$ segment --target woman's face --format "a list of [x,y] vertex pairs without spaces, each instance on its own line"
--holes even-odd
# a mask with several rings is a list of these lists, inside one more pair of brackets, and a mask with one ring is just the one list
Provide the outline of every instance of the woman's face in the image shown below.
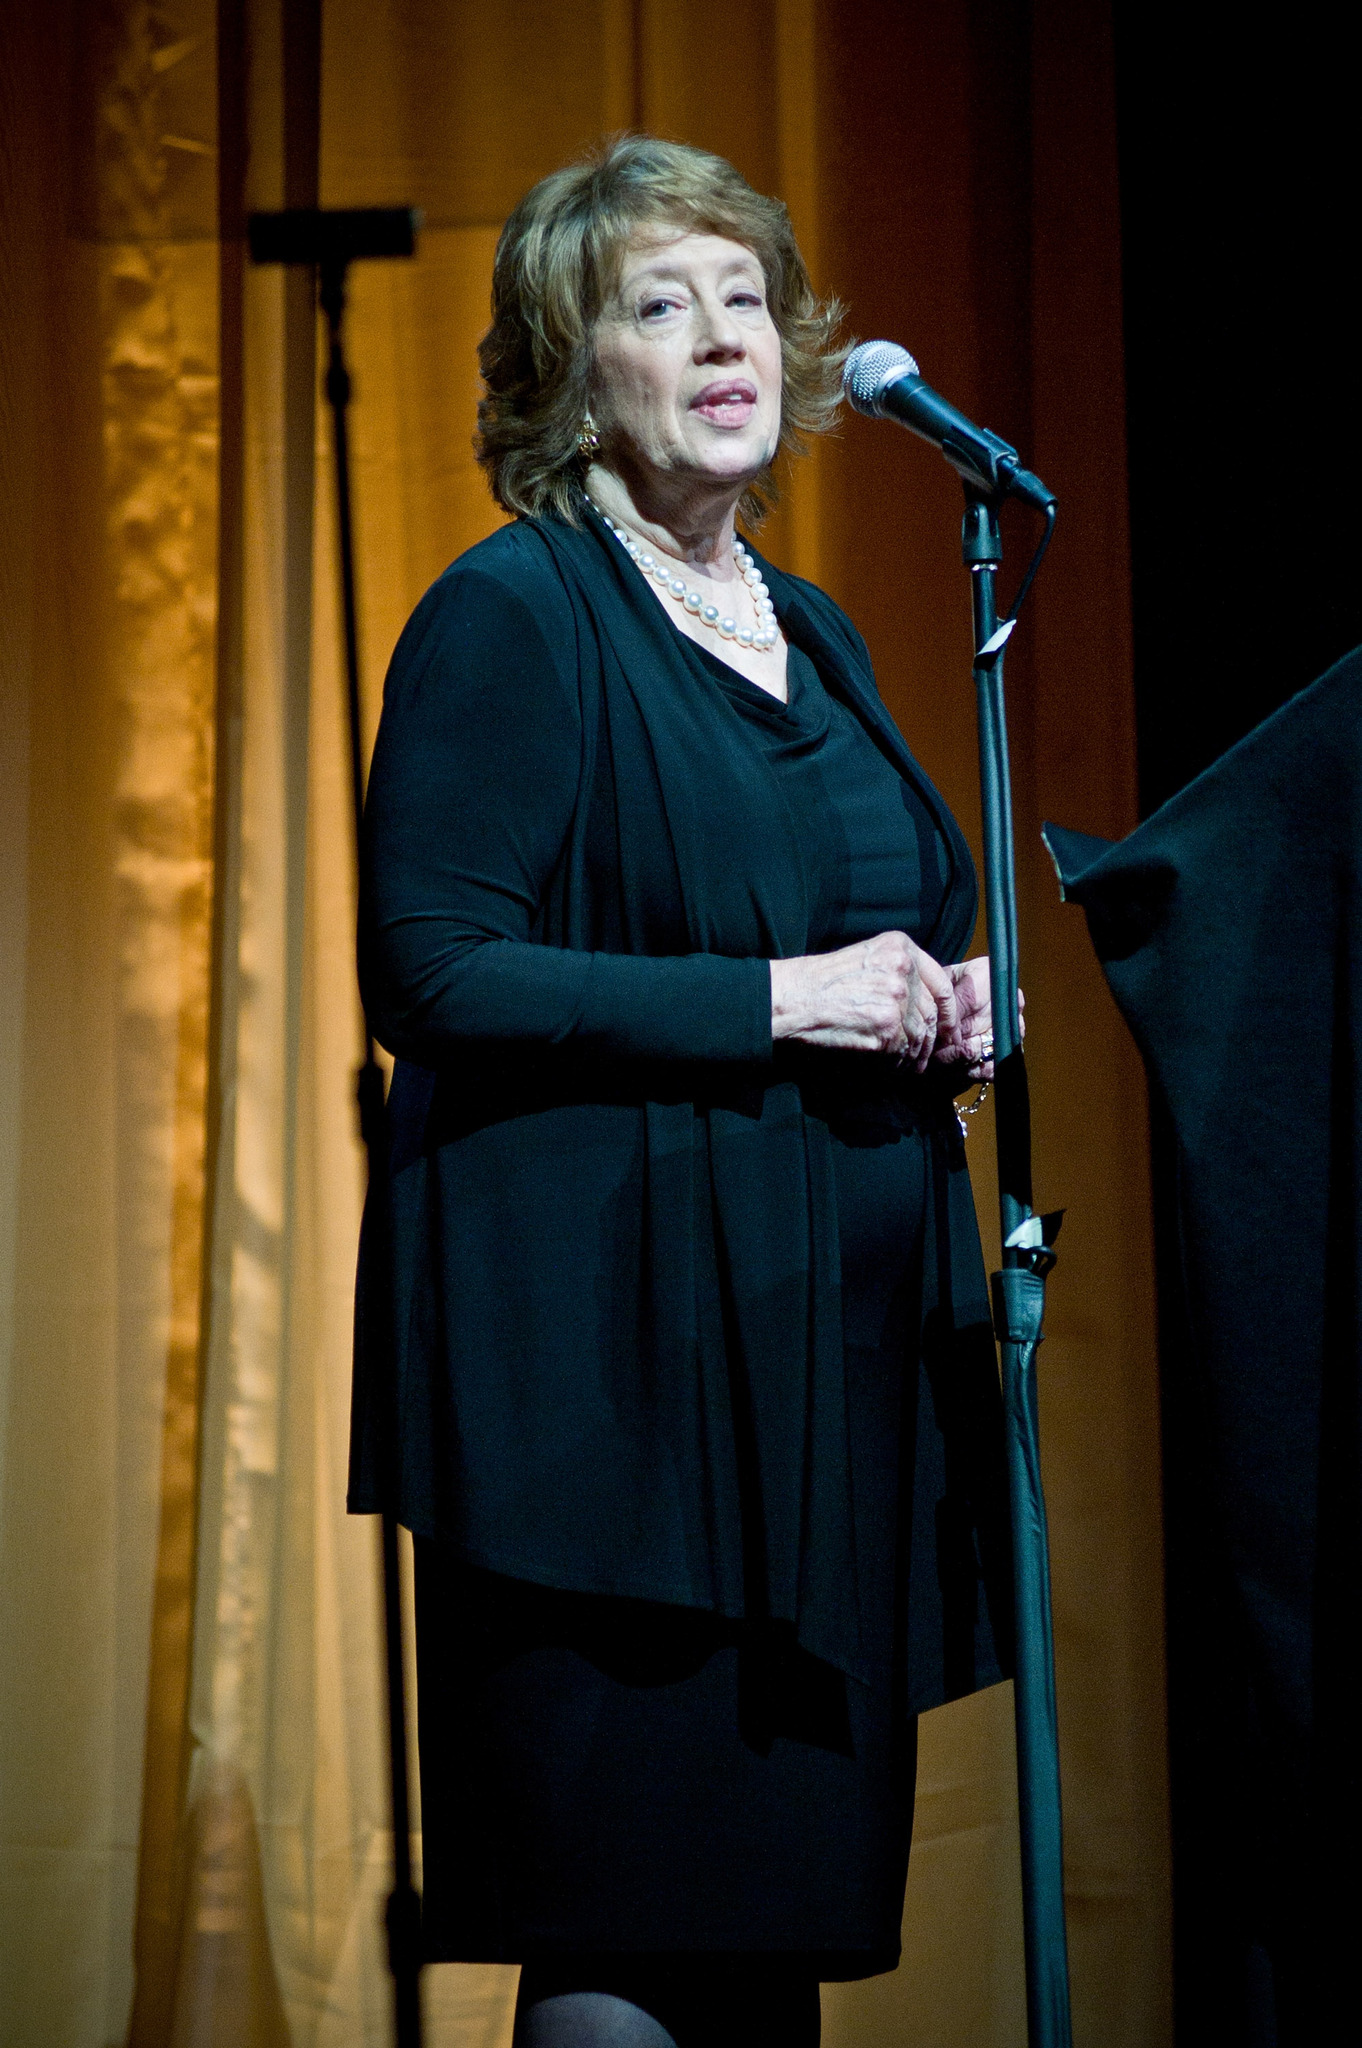
[[609,467],[659,483],[691,480],[745,487],[774,457],[781,429],[781,340],[767,308],[763,270],[752,250],[716,235],[694,233],[663,235],[656,232],[631,244],[623,262],[616,292],[596,323],[592,412],[602,436],[601,460]]

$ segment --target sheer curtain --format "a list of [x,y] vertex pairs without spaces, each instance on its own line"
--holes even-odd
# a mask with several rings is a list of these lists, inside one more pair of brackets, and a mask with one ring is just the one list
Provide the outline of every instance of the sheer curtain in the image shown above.
[[[389,2021],[379,1922],[387,1865],[374,1529],[343,1514],[351,1277],[363,1178],[350,1092],[359,1039],[327,438],[306,280],[247,270],[237,235],[245,206],[417,202],[427,214],[417,261],[356,269],[351,314],[360,601],[369,727],[391,644],[428,581],[498,519],[471,457],[476,361],[498,226],[521,190],[598,135],[637,124],[720,149],[789,204],[819,281],[849,297],[856,332],[902,332],[969,406],[1008,406],[1103,567],[1081,588],[1059,563],[1033,614],[1042,657],[1013,686],[1020,805],[1116,834],[1134,819],[1123,529],[1100,521],[1121,497],[1119,298],[1105,16],[1036,0],[1004,76],[982,41],[987,11],[733,0],[718,45],[675,0],[58,0],[16,13],[5,39],[0,827],[0,2036],[20,2048],[379,2047]],[[1077,938],[1051,916],[1036,863],[1023,867],[1042,1172],[1081,1209],[1056,1286],[1042,1392],[1053,1512],[1078,2038],[1133,2047],[1166,2038],[1167,1953],[1154,1381],[1140,1079]],[[824,1995],[829,2043],[1021,2044],[1025,2035],[1008,1687],[926,1718],[902,1970]],[[884,430],[855,421],[798,473],[762,544],[842,597],[869,635],[891,707],[965,819],[977,809],[952,487]],[[505,2048],[515,1972],[441,1967],[426,1978],[436,2048]],[[1008,289],[1026,341],[997,327],[985,259],[1000,203],[1028,252]],[[1030,168],[1021,188],[983,135],[1001,107]],[[1108,665],[1100,709],[1085,695],[1091,631]],[[971,1142],[987,1212],[988,1118]],[[1000,359],[1022,364],[1015,390],[989,382]]]
[[121,2041],[129,2009],[153,1609],[159,1600],[163,1477],[195,1459],[179,1424],[197,1383],[212,875],[218,393],[212,137],[196,130],[215,27],[211,5],[187,5],[174,25],[153,8],[16,10],[4,35],[4,676],[4,944],[0,1164],[0,1485],[0,1827],[4,1940],[0,2032],[12,2041]]

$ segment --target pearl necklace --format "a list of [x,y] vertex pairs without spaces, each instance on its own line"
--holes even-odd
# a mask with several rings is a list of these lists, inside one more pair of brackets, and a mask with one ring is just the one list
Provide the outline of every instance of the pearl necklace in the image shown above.
[[773,602],[754,558],[734,536],[733,555],[753,601],[757,625],[740,627],[734,617],[722,615],[720,608],[640,545],[592,500],[588,500],[643,574],[652,578],[691,614],[726,638],[759,651],[768,651],[775,646],[779,636]]

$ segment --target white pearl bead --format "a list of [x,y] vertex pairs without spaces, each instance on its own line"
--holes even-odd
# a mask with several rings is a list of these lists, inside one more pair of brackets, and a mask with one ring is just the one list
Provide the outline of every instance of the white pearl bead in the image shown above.
[[742,580],[751,594],[755,616],[754,627],[739,627],[734,617],[721,617],[718,606],[705,603],[701,592],[690,587],[666,565],[646,550],[620,525],[590,500],[606,528],[612,533],[644,574],[648,574],[684,605],[686,610],[740,645],[763,651],[775,646],[780,633],[767,587],[750,552],[734,538],[734,557]]

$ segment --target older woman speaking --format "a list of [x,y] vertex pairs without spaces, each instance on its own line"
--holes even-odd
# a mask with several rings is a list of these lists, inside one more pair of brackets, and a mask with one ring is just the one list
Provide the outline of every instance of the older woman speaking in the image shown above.
[[779,203],[758,195],[720,158],[631,137],[539,183],[507,222],[496,260],[478,453],[510,523],[456,561],[416,608],[390,670],[368,795],[360,951],[368,1013],[398,1062],[391,1093],[394,1329],[359,1305],[352,1507],[390,1507],[415,1535],[425,1942],[429,1958],[521,1962],[520,2046],[816,2043],[819,1980],[865,1976],[896,1964],[912,1818],[916,1713],[1000,1676],[995,1585],[1007,1583],[1005,1488],[988,1309],[954,1093],[991,1070],[987,962],[958,963],[976,920],[976,880],[962,834],[880,703],[863,640],[828,596],[767,564],[734,530],[770,503],[772,459],[834,416],[841,359]]

